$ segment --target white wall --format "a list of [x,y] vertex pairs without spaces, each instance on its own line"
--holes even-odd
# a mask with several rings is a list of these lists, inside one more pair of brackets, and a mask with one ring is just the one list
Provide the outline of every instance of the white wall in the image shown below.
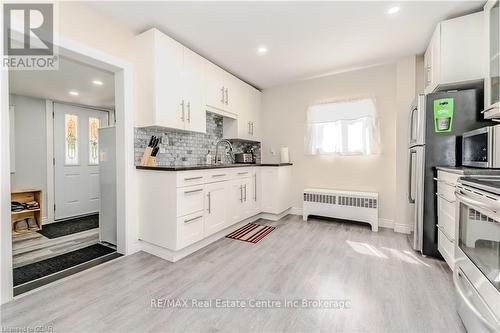
[[407,200],[408,194],[408,130],[409,108],[416,95],[416,74],[417,60],[415,56],[400,59],[397,63],[397,98],[396,102],[397,108],[397,127],[396,131],[397,135],[396,150],[396,191],[395,212],[395,221],[396,223],[395,230],[406,232],[410,232],[413,226],[411,222],[414,207],[409,205]]
[[[395,219],[396,185],[396,148],[397,100],[397,85],[402,83],[397,81],[398,65],[394,63],[294,83],[263,90],[263,126],[264,130],[262,156],[264,163],[279,160],[279,148],[288,145],[293,164],[293,181],[294,207],[302,207],[302,190],[307,187],[319,187],[378,192],[380,196],[380,218],[390,225]],[[381,141],[382,154],[373,156],[309,156],[304,154],[304,142],[306,111],[310,104],[331,99],[340,99],[366,96],[375,97],[380,119]],[[272,148],[278,153],[275,157],[270,154]]]
[[11,174],[11,187],[12,191],[30,188],[40,188],[43,192],[43,198],[42,215],[45,223],[47,216],[47,162],[46,123],[45,100],[23,96],[15,95],[10,95],[9,105],[14,106],[14,113],[15,117],[14,124],[14,130],[15,172]]

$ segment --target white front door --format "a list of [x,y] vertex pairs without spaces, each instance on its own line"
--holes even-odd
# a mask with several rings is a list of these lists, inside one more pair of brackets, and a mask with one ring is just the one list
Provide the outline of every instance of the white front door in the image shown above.
[[108,126],[108,112],[100,111],[64,104],[54,103],[54,128],[55,184],[54,188],[55,194],[55,220],[98,212],[99,206],[99,147],[98,128]]

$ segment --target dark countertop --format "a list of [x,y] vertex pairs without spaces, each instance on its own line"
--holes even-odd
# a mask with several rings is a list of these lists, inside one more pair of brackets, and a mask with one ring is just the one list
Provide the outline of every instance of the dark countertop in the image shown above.
[[275,167],[286,166],[290,166],[294,163],[263,163],[261,164],[233,164],[211,165],[198,165],[186,166],[182,165],[176,166],[154,166],[156,167],[148,166],[136,166],[136,169],[147,170],[170,171],[181,171],[198,170],[213,169],[230,168],[247,167],[262,166],[266,167],[267,166]]
[[467,167],[455,167],[439,166],[435,168],[438,170],[463,175],[500,175],[500,169],[477,168]]

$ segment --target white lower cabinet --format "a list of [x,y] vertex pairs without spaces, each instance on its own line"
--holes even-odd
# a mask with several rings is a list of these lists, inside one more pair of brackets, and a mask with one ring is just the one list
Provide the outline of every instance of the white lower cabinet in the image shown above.
[[139,187],[140,239],[154,245],[173,251],[177,251],[182,249],[261,212],[261,185],[260,174],[262,167],[250,166],[248,167],[226,168],[175,172],[151,170],[139,170]]
[[204,238],[204,215],[202,210],[198,212],[194,213],[177,219],[177,247],[182,248],[194,243]]
[[223,229],[229,225],[228,220],[227,207],[228,209],[227,200],[227,194],[229,186],[227,181],[222,181],[211,184],[207,184],[205,188],[206,200],[205,208],[206,206],[204,225],[204,236],[209,236]]
[[437,208],[438,222],[437,226],[438,230],[438,250],[452,270],[454,270],[455,262],[455,251],[456,209],[455,188],[459,175],[452,173],[439,170],[437,179]]

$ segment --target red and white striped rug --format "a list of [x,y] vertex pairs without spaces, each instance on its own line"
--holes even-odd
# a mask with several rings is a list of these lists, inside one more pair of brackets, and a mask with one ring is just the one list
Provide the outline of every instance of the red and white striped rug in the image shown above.
[[276,227],[259,225],[254,223],[248,223],[225,237],[229,238],[249,242],[254,243],[258,242],[275,229]]

